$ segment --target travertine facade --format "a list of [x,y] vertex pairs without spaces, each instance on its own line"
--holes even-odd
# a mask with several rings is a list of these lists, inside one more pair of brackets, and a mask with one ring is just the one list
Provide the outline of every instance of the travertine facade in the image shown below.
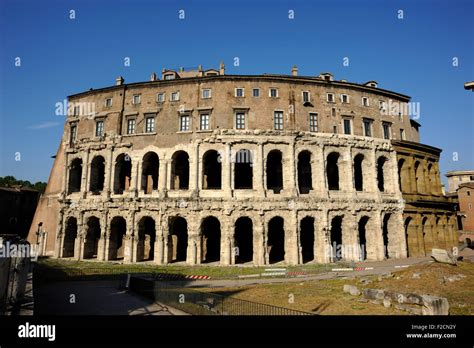
[[[219,70],[176,72],[164,70],[161,81],[153,74],[150,82],[125,84],[120,77],[114,86],[69,96],[70,111],[47,190],[39,205],[31,231],[32,237],[39,222],[43,222],[44,230],[41,241],[46,252],[57,257],[108,260],[122,259],[126,262],[152,261],[158,264],[185,262],[190,265],[205,263],[228,265],[238,263],[260,265],[281,262],[292,264],[333,261],[342,258],[347,260],[397,258],[424,253],[432,246],[451,247],[455,245],[452,205],[441,195],[438,164],[440,150],[419,144],[418,124],[405,113],[409,97],[378,88],[374,80],[362,85],[334,80],[329,73],[315,77],[299,77],[295,67],[290,76],[280,75],[241,76],[225,75],[222,64]],[[430,205],[422,209],[416,204],[422,186],[413,188],[413,175],[419,177],[422,169],[430,183],[428,199],[443,203],[435,209]],[[427,235],[425,220],[428,216],[433,226]],[[405,192],[414,204],[405,205]]]

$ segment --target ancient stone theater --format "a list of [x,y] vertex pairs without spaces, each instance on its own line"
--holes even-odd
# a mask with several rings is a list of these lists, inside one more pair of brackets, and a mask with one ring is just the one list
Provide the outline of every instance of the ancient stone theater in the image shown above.
[[174,264],[247,265],[322,263],[337,261],[378,260],[428,255],[433,247],[450,249],[457,245],[455,222],[455,203],[443,195],[438,163],[441,150],[420,143],[420,125],[409,111],[410,97],[380,88],[375,80],[360,84],[336,80],[330,72],[312,76],[299,76],[297,67],[293,67],[290,74],[226,75],[223,63],[218,69],[163,69],[160,77],[153,73],[147,82],[127,83],[119,76],[113,86],[85,91],[68,97],[67,119],[46,190],[39,203],[29,235],[30,242],[38,244],[42,254],[59,258],[88,259],[134,263]]

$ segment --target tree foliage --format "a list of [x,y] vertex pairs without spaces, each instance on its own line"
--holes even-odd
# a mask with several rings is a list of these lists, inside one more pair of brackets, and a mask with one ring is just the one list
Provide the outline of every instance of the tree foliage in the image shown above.
[[30,181],[26,180],[25,181],[16,179],[14,176],[7,176],[3,177],[0,177],[0,187],[18,187],[27,188],[39,191],[41,193],[43,193],[46,187],[47,183],[43,182],[37,182],[33,184]]

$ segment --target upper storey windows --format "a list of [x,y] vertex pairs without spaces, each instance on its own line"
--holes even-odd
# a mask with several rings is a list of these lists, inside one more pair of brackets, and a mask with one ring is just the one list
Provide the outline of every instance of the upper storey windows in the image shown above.
[[270,88],[269,91],[269,97],[272,98],[277,98],[279,97],[278,90],[277,88]]
[[210,99],[211,97],[211,91],[212,93],[211,89],[207,88],[203,89],[202,88],[201,97],[203,99]]
[[326,97],[327,102],[334,103],[335,101],[335,97],[333,93],[327,93],[327,99]]
[[179,91],[175,92],[172,92],[171,94],[170,101],[174,102],[175,101],[179,101],[180,99],[180,95]]
[[112,107],[112,98],[106,98],[105,101],[105,107]]
[[139,94],[135,94],[134,96],[133,94],[132,103],[134,105],[139,105],[141,102],[141,95]]
[[239,88],[235,88],[235,97],[240,98],[244,97],[245,95],[245,90],[244,88],[238,87]]
[[77,123],[75,122],[70,124],[70,143],[72,144],[76,142],[77,138]]
[[104,120],[102,119],[98,119],[97,121],[96,119],[95,132],[95,136],[98,137],[103,137],[104,135]]
[[166,96],[164,92],[160,92],[158,93],[157,94],[157,102],[160,103],[164,103],[165,101],[165,96]]
[[341,102],[346,104],[349,103],[349,96],[346,94],[341,94]]
[[362,106],[368,107],[369,105],[369,98],[367,97],[362,97]]
[[307,103],[311,102],[311,98],[310,93],[309,91],[303,91],[302,93],[302,97],[303,103]]
[[253,88],[252,91],[252,96],[255,97],[260,97],[260,89],[258,88]]

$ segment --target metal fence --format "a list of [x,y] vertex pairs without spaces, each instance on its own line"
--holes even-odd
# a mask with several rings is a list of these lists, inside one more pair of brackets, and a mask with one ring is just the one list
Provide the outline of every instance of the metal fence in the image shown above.
[[159,281],[154,281],[154,299],[158,302],[181,310],[187,313],[195,315],[267,315],[271,316],[278,315],[312,315],[312,313],[250,301],[230,297],[208,292],[200,291],[193,288],[176,287],[170,283]]

